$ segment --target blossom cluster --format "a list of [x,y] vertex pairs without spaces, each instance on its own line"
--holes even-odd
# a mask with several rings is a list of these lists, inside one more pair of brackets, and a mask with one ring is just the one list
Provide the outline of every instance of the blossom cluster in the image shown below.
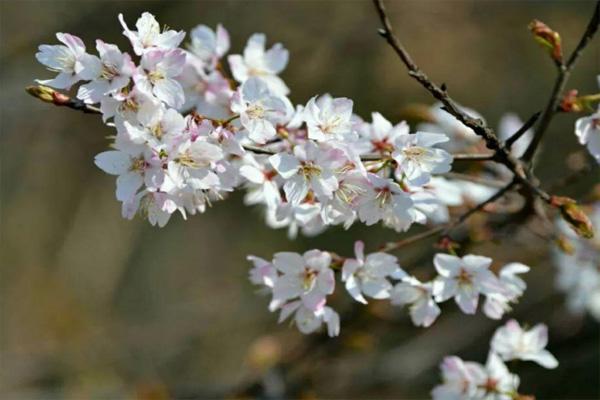
[[486,298],[482,309],[489,318],[500,319],[510,308],[510,304],[516,302],[526,288],[526,283],[517,275],[528,271],[529,267],[519,263],[510,263],[503,267],[497,276],[490,269],[493,260],[484,256],[468,255],[461,258],[453,255],[439,253],[434,256],[433,262],[438,276],[428,282],[423,282],[405,272],[400,266],[395,256],[382,252],[377,252],[365,255],[363,242],[356,241],[354,258],[345,258],[319,250],[311,250],[301,254],[290,252],[276,253],[271,262],[251,255],[248,259],[254,264],[250,274],[250,280],[264,289],[272,297],[269,307],[271,311],[280,311],[280,322],[293,315],[296,326],[303,333],[313,333],[325,323],[329,336],[338,336],[340,329],[340,318],[333,308],[327,305],[327,296],[332,295],[336,284],[334,269],[341,269],[341,279],[349,295],[358,302],[366,304],[368,299],[389,299],[392,305],[408,306],[411,319],[416,326],[429,327],[442,312],[437,304],[453,298],[463,313],[475,315],[481,294]]
[[505,325],[497,329],[490,343],[490,349],[485,366],[477,362],[465,361],[456,356],[447,356],[440,365],[443,380],[442,384],[435,387],[431,392],[433,400],[464,400],[486,399],[509,400],[520,398],[518,391],[520,381],[519,376],[510,372],[503,361],[516,360],[532,361],[546,368],[552,369],[558,367],[558,360],[545,348],[548,341],[547,327],[543,324],[539,324],[528,330],[523,329],[516,320],[509,320]]
[[[556,229],[559,235],[558,245],[553,250],[553,257],[558,273],[556,279],[556,287],[567,294],[567,307],[571,312],[579,314],[587,311],[591,316],[600,321],[600,239],[597,235],[590,239],[581,238],[575,234],[561,218],[556,223]],[[591,206],[590,219],[596,231],[600,228],[600,201]]]
[[[226,55],[230,47],[228,32],[220,25],[214,30],[202,25],[193,29],[186,49],[180,47],[185,37],[184,31],[162,30],[153,15],[144,12],[132,30],[119,15],[123,29],[133,48],[133,55],[100,40],[96,42],[97,55],[89,54],[81,38],[65,33],[56,34],[62,45],[42,45],[36,55],[39,61],[58,74],[55,78],[38,82],[60,89],[68,89],[78,84],[77,98],[91,105],[98,105],[104,121],[117,129],[112,149],[96,155],[96,165],[109,174],[117,176],[116,198],[122,202],[123,217],[131,218],[138,213],[147,216],[151,223],[164,226],[175,211],[186,215],[204,211],[208,206],[238,188],[246,188],[246,204],[263,204],[268,225],[275,228],[287,227],[292,237],[299,229],[305,234],[317,234],[330,225],[349,226],[358,220],[368,225],[380,222],[398,231],[405,231],[414,223],[424,223],[444,205],[429,185],[433,175],[450,171],[452,156],[437,146],[449,140],[445,134],[420,131],[412,134],[404,121],[394,126],[378,113],[373,113],[373,122],[365,122],[352,112],[353,102],[346,98],[335,98],[328,94],[312,97],[306,104],[293,106],[288,97],[290,90],[279,76],[288,62],[288,52],[280,43],[267,48],[265,34],[255,34],[250,37],[242,54]],[[232,77],[226,73],[227,63]]]

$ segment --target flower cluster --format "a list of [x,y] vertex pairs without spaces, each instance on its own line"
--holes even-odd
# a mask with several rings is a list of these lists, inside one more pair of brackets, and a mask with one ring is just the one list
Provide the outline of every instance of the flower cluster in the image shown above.
[[[588,116],[580,118],[576,121],[575,128],[575,133],[580,143],[581,144],[586,146],[589,152],[600,165],[600,104],[597,110],[592,114]],[[597,78],[599,87],[600,85],[600,74]]]
[[417,132],[411,135],[407,123],[393,125],[378,113],[373,113],[373,123],[364,122],[352,112],[353,102],[346,98],[335,98],[327,94],[313,97],[304,105],[293,106],[288,98],[289,88],[279,76],[288,62],[288,51],[279,43],[267,49],[265,34],[255,34],[250,37],[242,54],[229,55],[227,59],[233,80],[226,76],[224,58],[229,49],[228,32],[220,24],[214,31],[202,24],[191,31],[191,41],[185,49],[179,47],[186,36],[183,31],[161,30],[153,15],[144,12],[132,30],[119,15],[125,36],[131,41],[133,55],[123,52],[115,45],[98,40],[96,44],[97,55],[88,54],[82,40],[70,34],[56,34],[63,45],[42,45],[36,56],[40,62],[59,75],[53,79],[38,82],[60,89],[69,89],[78,83],[77,98],[91,105],[99,105],[104,121],[117,129],[112,149],[97,155],[96,166],[117,177],[116,197],[122,204],[123,215],[128,219],[141,212],[152,224],[165,225],[173,213],[196,214],[237,188],[246,188],[246,203],[264,205],[267,224],[273,228],[287,227],[292,237],[299,230],[308,235],[318,233],[331,224],[349,226],[358,220],[368,225],[380,222],[398,231],[405,231],[414,223],[424,223],[444,204],[426,187],[433,175],[450,171],[452,155],[436,146],[449,140],[441,133]]
[[[556,223],[556,229],[560,236],[556,246],[553,251],[554,263],[558,270],[556,281],[557,287],[567,295],[567,307],[574,313],[589,312],[595,319],[600,320],[600,239],[597,235],[590,239],[581,238],[560,218]],[[590,220],[597,231],[600,226],[600,201],[591,206]]]
[[490,343],[490,351],[485,365],[469,361],[464,361],[456,356],[447,356],[440,365],[443,380],[443,384],[436,386],[431,393],[434,400],[481,399],[487,399],[510,400],[520,398],[518,391],[520,380],[518,376],[510,372],[503,361],[516,360],[533,361],[546,368],[555,368],[559,365],[555,357],[545,348],[548,341],[547,327],[541,323],[529,330],[525,330],[514,320],[510,320],[503,326],[497,329]]
[[388,299],[393,305],[408,306],[411,319],[416,326],[429,327],[441,313],[438,303],[454,298],[460,309],[468,315],[476,312],[480,295],[485,295],[484,313],[490,318],[499,319],[524,292],[527,284],[516,275],[530,270],[524,264],[512,263],[502,267],[498,276],[489,269],[492,262],[490,258],[473,255],[468,255],[462,258],[445,254],[435,254],[434,265],[439,275],[431,281],[423,283],[415,277],[408,274],[400,267],[396,257],[381,251],[365,255],[363,242],[357,241],[355,245],[355,257],[343,259],[339,256],[318,250],[311,250],[303,254],[287,252],[276,253],[271,262],[254,256],[247,257],[253,264],[249,280],[265,289],[273,297],[268,308],[272,311],[281,310],[280,323],[294,313],[296,325],[302,333],[313,333],[325,322],[330,336],[336,336],[340,329],[340,317],[327,303],[327,297],[335,291],[335,279],[334,270],[341,269],[341,279],[349,295],[358,302],[366,304],[368,299]]

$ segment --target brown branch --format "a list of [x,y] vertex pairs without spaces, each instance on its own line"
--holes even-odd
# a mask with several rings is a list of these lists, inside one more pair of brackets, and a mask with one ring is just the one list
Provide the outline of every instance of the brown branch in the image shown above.
[[383,27],[378,32],[390,45],[407,68],[410,76],[418,82],[435,98],[443,103],[443,109],[452,115],[465,125],[473,130],[479,136],[483,138],[487,148],[494,152],[493,161],[503,164],[513,173],[516,180],[546,202],[550,202],[550,196],[540,189],[535,178],[528,176],[525,167],[521,161],[511,154],[504,144],[499,141],[493,130],[480,119],[473,118],[466,114],[449,95],[444,87],[440,87],[431,81],[423,71],[421,71],[395,35],[388,17],[382,0],[373,0],[376,9]]
[[491,187],[500,188],[504,188],[508,183],[505,181],[491,178],[487,177],[470,175],[462,173],[454,172],[446,172],[448,173],[441,174],[441,176],[449,179],[460,180],[471,182]]
[[493,161],[495,156],[493,153],[485,154],[479,154],[473,153],[475,154],[462,154],[458,153],[460,154],[452,154],[453,160],[456,161]]
[[566,64],[560,62],[557,67],[558,73],[556,80],[549,98],[541,116],[539,125],[535,131],[534,136],[530,144],[526,150],[522,158],[526,162],[531,162],[540,144],[542,139],[559,107],[558,107],[561,100],[561,96],[565,88],[573,67],[587,45],[590,42],[597,31],[600,23],[600,0],[595,5],[593,15],[578,45],[572,53]]
[[535,123],[541,115],[541,112],[536,112],[524,123],[522,127],[518,130],[505,141],[506,148],[511,149],[514,143],[520,139],[522,135],[528,131]]

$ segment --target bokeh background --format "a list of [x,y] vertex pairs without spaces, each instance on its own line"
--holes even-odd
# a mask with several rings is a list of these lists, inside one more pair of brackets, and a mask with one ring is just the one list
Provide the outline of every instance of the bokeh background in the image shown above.
[[[438,363],[448,353],[484,363],[490,337],[498,323],[481,315],[465,316],[452,304],[444,304],[442,317],[428,330],[413,327],[406,312],[376,302],[362,312],[340,295],[332,301],[346,316],[339,339],[303,338],[292,326],[276,324],[276,316],[266,310],[268,299],[257,294],[247,279],[247,253],[269,258],[275,251],[320,248],[351,255],[353,241],[360,238],[372,246],[398,237],[393,231],[356,226],[349,230],[331,229],[318,237],[288,240],[284,231],[269,230],[258,209],[244,207],[239,193],[185,222],[176,216],[164,229],[152,228],[145,220],[123,221],[114,194],[114,179],[93,166],[93,156],[105,149],[110,131],[98,118],[46,105],[28,96],[22,88],[51,74],[34,60],[37,45],[55,42],[55,31],[75,33],[91,47],[96,37],[128,48],[116,16],[122,11],[131,26],[142,11],[152,11],[162,24],[187,31],[197,25],[223,23],[232,37],[232,53],[240,52],[251,32],[266,32],[270,43],[281,42],[289,49],[292,60],[282,76],[292,89],[291,100],[301,104],[314,94],[326,92],[355,99],[355,111],[366,118],[376,110],[396,121],[405,105],[432,102],[426,93],[406,75],[403,67],[376,32],[378,22],[370,1],[15,1],[0,2],[0,96],[2,160],[0,242],[0,399],[166,398],[214,398],[242,396],[324,398],[424,398],[439,380]],[[528,22],[537,17],[561,33],[567,50],[575,46],[594,6],[590,1],[421,1],[388,1],[392,23],[417,62],[438,82],[445,82],[456,100],[481,112],[493,126],[505,111],[515,111],[525,118],[544,106],[554,78],[554,66],[526,31]],[[473,240],[468,250],[491,255],[501,264],[510,261],[526,262],[534,268],[526,277],[530,287],[512,315],[526,323],[546,322],[550,328],[550,350],[559,358],[561,367],[551,371],[525,363],[510,366],[522,376],[522,391],[547,399],[599,399],[599,329],[595,320],[568,315],[562,295],[554,290],[554,269],[548,255],[548,243],[526,229],[513,231],[501,241]],[[567,175],[567,155],[579,148],[573,134],[574,115],[559,115],[549,132],[538,172],[546,183]],[[583,93],[597,92],[595,75],[600,71],[600,40],[595,39],[581,59],[569,85]],[[426,243],[399,252],[400,263],[425,278],[430,274],[432,247]],[[598,177],[592,175],[561,192],[576,197],[583,197]]]

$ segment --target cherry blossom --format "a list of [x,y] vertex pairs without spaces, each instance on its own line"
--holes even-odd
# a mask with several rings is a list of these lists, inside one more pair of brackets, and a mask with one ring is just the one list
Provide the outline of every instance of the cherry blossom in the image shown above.
[[96,47],[100,57],[90,56],[81,74],[92,81],[85,84],[80,87],[77,94],[78,98],[88,103],[99,103],[107,94],[116,94],[128,84],[135,71],[135,65],[127,53],[122,53],[116,45],[104,43],[102,40],[96,40]]
[[395,142],[400,136],[409,135],[409,126],[404,120],[394,126],[381,114],[377,112],[372,112],[372,122],[360,124],[356,129],[360,137],[359,141],[360,145],[361,153],[368,154],[378,153],[388,155],[394,151],[395,147]]
[[439,275],[434,284],[434,294],[436,301],[440,302],[454,297],[457,304],[464,313],[469,314],[475,314],[477,307],[480,293],[486,294],[503,293],[504,289],[498,279],[489,269],[493,259],[486,257],[474,255],[467,255],[461,258],[451,255],[439,253],[434,256],[434,265]]
[[359,219],[367,225],[372,225],[383,219],[384,224],[391,227],[397,231],[404,231],[408,229],[413,221],[412,217],[408,210],[413,206],[413,202],[408,194],[404,192],[400,186],[391,179],[384,179],[370,173],[368,177],[370,185],[367,192],[360,203],[358,210]]
[[450,154],[443,150],[431,147],[437,144],[447,142],[448,138],[446,135],[433,133],[420,132],[410,135],[403,135],[397,136],[394,144],[396,148],[392,156],[398,165],[396,175],[401,179],[405,177],[412,185],[422,185],[428,183],[433,173],[444,173],[450,171],[452,160]]
[[60,89],[68,89],[77,82],[85,78],[81,75],[88,65],[94,62],[92,56],[86,53],[86,48],[84,43],[79,37],[65,33],[57,33],[56,38],[65,45],[39,45],[39,52],[35,55],[37,60],[51,71],[58,72],[58,74],[54,79],[46,80],[37,80],[38,83]]
[[504,290],[503,292],[493,292],[487,294],[483,309],[484,313],[490,318],[495,319],[501,319],[505,312],[512,310],[509,303],[514,302],[523,294],[527,286],[524,280],[516,275],[528,272],[530,268],[524,264],[518,263],[510,263],[503,267],[499,272],[500,283]]
[[141,60],[141,67],[134,76],[135,83],[143,90],[153,93],[156,97],[170,106],[176,108],[183,106],[185,99],[183,89],[181,85],[175,78],[180,75],[185,64],[186,53],[179,49],[163,50],[152,49],[144,53]]
[[486,373],[484,367],[477,363],[465,361],[455,356],[445,357],[440,367],[442,374],[443,384],[437,386],[432,390],[431,395],[434,400],[467,399],[475,399],[482,398],[483,393],[480,387],[486,383]]
[[403,277],[402,281],[395,285],[390,295],[391,303],[395,305],[409,305],[410,316],[414,324],[417,326],[429,327],[437,318],[441,312],[433,297],[433,290],[431,282],[423,283],[411,276]]
[[335,337],[339,335],[340,329],[340,316],[331,308],[326,306],[316,311],[314,311],[308,308],[300,301],[295,301],[287,304],[282,307],[278,323],[280,323],[284,321],[291,315],[295,313],[294,321],[300,332],[304,334],[309,334],[317,331],[325,322],[327,329],[328,337]]
[[317,312],[325,306],[326,296],[333,293],[335,285],[334,270],[330,269],[331,257],[329,253],[316,250],[310,250],[301,255],[289,252],[282,252],[274,254],[273,265],[282,275],[277,279],[273,288],[273,299],[269,308],[274,309],[279,308],[288,301],[299,298],[305,308],[313,312]]
[[233,97],[231,107],[232,111],[239,114],[241,123],[248,132],[248,137],[257,143],[263,144],[276,136],[276,124],[282,124],[288,120],[293,111],[291,104],[286,97],[274,94],[263,81],[257,78],[250,78],[243,83]]
[[309,139],[317,141],[342,140],[351,140],[356,139],[357,135],[352,129],[351,120],[353,103],[352,100],[345,98],[334,98],[328,94],[318,97],[313,97],[309,101],[304,109],[304,116],[307,126]]
[[248,255],[247,260],[253,263],[254,267],[250,270],[249,274],[249,278],[252,283],[258,285],[262,285],[272,289],[278,277],[277,271],[273,265],[273,264],[259,257]]
[[392,277],[398,279],[406,275],[399,267],[396,257],[381,252],[369,254],[365,258],[364,251],[364,243],[361,241],[357,241],[354,247],[356,259],[346,259],[343,265],[342,274],[342,279],[345,283],[346,288],[349,294],[357,301],[366,304],[367,302],[363,295],[376,299],[384,299],[389,297],[392,286],[387,277]]
[[151,49],[160,49],[165,50],[177,48],[185,36],[185,32],[181,31],[167,30],[161,32],[159,24],[153,15],[148,12],[144,12],[141,17],[137,20],[136,25],[137,31],[130,30],[125,22],[122,14],[119,14],[119,20],[124,30],[123,34],[131,41],[135,54],[140,55]]
[[311,189],[318,199],[331,199],[334,191],[338,188],[338,181],[334,173],[335,169],[342,166],[345,162],[344,153],[334,148],[322,147],[313,142],[307,142],[294,148],[293,155],[282,153],[271,156],[269,160],[275,169],[285,181],[283,188],[288,201],[295,204],[302,202],[308,194]]
[[200,59],[207,68],[211,69],[215,68],[218,61],[221,58],[228,52],[230,45],[229,35],[226,29],[219,23],[215,31],[205,25],[199,25],[192,29],[190,33],[191,42],[188,49],[197,57]]
[[533,361],[546,368],[552,369],[558,367],[558,362],[554,356],[545,348],[548,342],[548,334],[546,325],[542,324],[538,324],[529,330],[524,330],[515,319],[508,321],[505,325],[497,329],[491,341],[491,348],[495,352],[504,360],[509,360],[518,359],[528,361]]
[[251,77],[255,77],[264,81],[274,93],[285,96],[289,93],[289,89],[277,74],[281,73],[287,64],[289,55],[288,51],[279,43],[276,44],[268,50],[265,50],[266,42],[266,35],[259,33],[255,33],[249,38],[243,53],[243,55],[229,55],[228,60],[234,77],[238,82],[242,83]]

